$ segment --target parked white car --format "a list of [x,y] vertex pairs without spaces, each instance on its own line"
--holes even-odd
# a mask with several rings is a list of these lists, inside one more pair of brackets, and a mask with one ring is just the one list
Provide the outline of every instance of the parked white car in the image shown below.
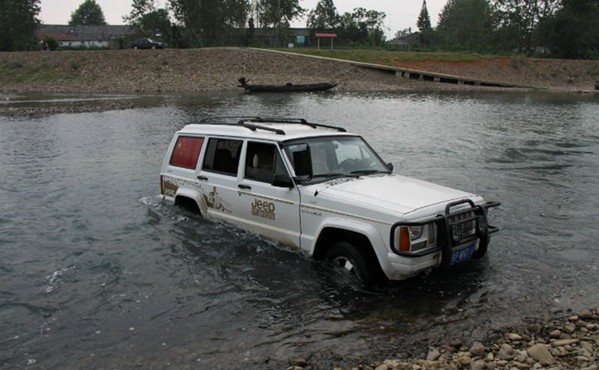
[[174,135],[163,164],[160,178],[161,194],[166,199],[199,212],[202,216],[218,218],[300,251],[317,259],[327,261],[344,273],[368,285],[382,278],[401,280],[434,268],[452,266],[471,259],[479,259],[486,254],[491,234],[499,230],[487,222],[487,210],[500,204],[486,201],[480,196],[392,173],[393,167],[385,162],[360,136],[346,132],[343,128],[310,123],[302,119],[265,119],[254,117],[233,122],[216,119],[186,126]]

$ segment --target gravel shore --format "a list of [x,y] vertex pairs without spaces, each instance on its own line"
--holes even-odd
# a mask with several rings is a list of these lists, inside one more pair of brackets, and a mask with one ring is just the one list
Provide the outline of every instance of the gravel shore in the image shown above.
[[[6,103],[24,94],[71,94],[79,96],[98,94],[156,94],[231,92],[243,93],[236,81],[242,76],[257,84],[272,84],[329,82],[339,84],[334,90],[358,92],[379,91],[500,90],[513,91],[518,89],[485,87],[409,79],[390,73],[362,67],[338,61],[252,49],[230,48],[205,48],[197,49],[75,51],[0,53],[0,102],[0,115],[23,115],[125,109],[131,106],[131,101],[112,100],[108,103],[67,105],[59,104],[33,108],[23,108]],[[395,61],[395,66],[470,78],[524,85],[544,90],[595,93],[594,85],[599,75],[599,61],[572,61],[500,57],[496,59],[457,63],[432,61],[424,62]]]
[[[363,364],[350,369],[355,370],[522,370],[599,370],[599,307],[592,309],[583,309],[573,315],[555,314],[534,319],[528,324],[513,328],[508,328],[489,342],[473,341],[469,342],[449,343],[439,346],[429,347],[428,352],[421,358],[389,359],[377,364]],[[322,369],[317,365],[312,365],[309,360],[299,358],[291,361],[287,370],[299,370]],[[346,370],[340,366],[333,365],[332,370]]]
[[486,344],[479,342],[474,342],[468,346],[452,347],[430,348],[426,359],[422,359],[406,361],[398,360],[388,360],[373,369],[380,370],[469,369],[473,370],[498,369],[520,370],[563,369],[599,370],[599,308],[596,309],[583,309],[578,313],[565,318],[555,318],[542,321],[526,327],[516,328],[507,332],[495,342]]

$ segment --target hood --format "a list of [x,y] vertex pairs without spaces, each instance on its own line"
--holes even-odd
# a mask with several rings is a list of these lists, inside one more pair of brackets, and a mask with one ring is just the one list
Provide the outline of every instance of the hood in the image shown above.
[[424,181],[398,175],[396,174],[367,176],[354,179],[339,179],[316,185],[315,186],[318,193],[317,198],[324,197],[336,198],[346,203],[357,203],[390,211],[394,213],[398,212],[404,214],[416,211],[422,208],[456,200],[475,197],[473,194]]

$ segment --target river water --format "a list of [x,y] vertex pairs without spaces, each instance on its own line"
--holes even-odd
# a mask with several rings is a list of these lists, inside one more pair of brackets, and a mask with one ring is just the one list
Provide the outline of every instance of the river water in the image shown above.
[[[426,345],[464,338],[481,339],[496,330],[552,310],[599,304],[599,154],[599,100],[596,96],[528,93],[450,93],[278,95],[244,95],[131,97],[133,109],[95,113],[59,114],[29,118],[0,118],[0,368],[86,369],[97,368],[129,368],[286,369],[289,359],[304,357],[316,368],[330,369],[332,364],[351,366],[401,355],[426,353]],[[312,121],[343,126],[364,136],[386,161],[394,162],[396,172],[481,194],[503,204],[491,212],[492,221],[503,229],[492,240],[487,259],[447,272],[437,272],[369,292],[338,288],[329,272],[300,254],[292,253],[228,225],[203,219],[160,200],[158,176],[168,142],[179,127],[207,116],[235,116],[239,115],[302,117]],[[46,98],[34,104],[60,104],[60,99]]]

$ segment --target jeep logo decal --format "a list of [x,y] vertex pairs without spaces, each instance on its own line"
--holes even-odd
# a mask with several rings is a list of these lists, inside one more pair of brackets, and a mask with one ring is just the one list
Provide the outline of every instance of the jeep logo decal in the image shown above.
[[272,220],[275,220],[275,205],[273,202],[263,201],[256,198],[251,205],[252,215],[255,216],[264,218]]

